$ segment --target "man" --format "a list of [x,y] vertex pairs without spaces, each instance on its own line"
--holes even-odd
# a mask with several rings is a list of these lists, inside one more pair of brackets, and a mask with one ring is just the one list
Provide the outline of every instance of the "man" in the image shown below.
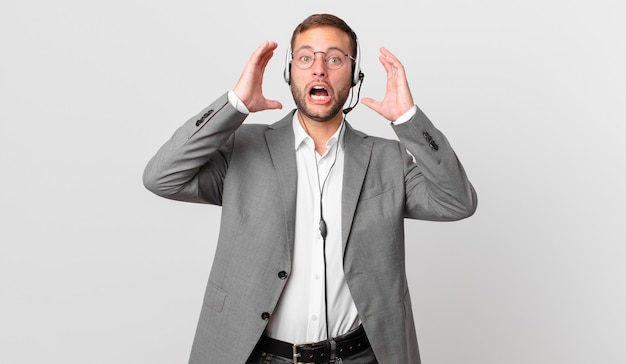
[[386,94],[381,102],[366,97],[361,102],[389,121],[401,142],[372,137],[353,129],[344,118],[351,108],[343,109],[352,87],[362,82],[356,35],[343,20],[328,14],[315,14],[304,20],[293,32],[284,78],[289,83],[297,108],[273,125],[242,124],[250,113],[283,107],[278,101],[266,99],[261,89],[265,68],[278,44],[265,41],[252,55],[233,90],[225,94],[180,127],[151,160],[144,173],[144,186],[158,195],[177,200],[222,205],[222,216],[218,243],[189,363],[292,363],[296,362],[365,363],[420,363],[405,269],[404,218],[435,220],[458,220],[474,214],[477,196],[447,140],[414,104],[401,61],[383,47],[379,58],[387,74]]

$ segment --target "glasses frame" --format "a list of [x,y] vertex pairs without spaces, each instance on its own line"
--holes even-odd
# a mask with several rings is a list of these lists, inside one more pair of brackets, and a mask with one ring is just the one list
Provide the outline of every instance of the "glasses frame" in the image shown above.
[[[341,63],[341,65],[337,68],[332,68],[327,61],[328,59],[326,55],[329,52],[333,51],[337,51],[341,53],[344,57],[349,59],[356,63],[356,59],[341,49],[337,48],[330,48],[325,51],[314,51],[310,48],[306,47],[302,47],[296,51],[291,53],[291,63],[295,64],[298,69],[304,70],[308,69],[312,67],[316,60],[316,54],[321,53],[325,55],[322,58],[323,63],[328,69],[335,70],[341,69],[346,62]],[[295,54],[303,50],[311,51],[313,55],[312,61],[305,67],[301,67],[296,58],[295,59]]]

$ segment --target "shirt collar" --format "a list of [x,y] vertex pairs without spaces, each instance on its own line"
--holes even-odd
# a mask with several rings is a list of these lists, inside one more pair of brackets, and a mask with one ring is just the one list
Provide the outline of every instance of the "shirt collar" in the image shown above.
[[[298,119],[298,111],[296,111],[293,116],[292,121],[295,139],[295,149],[296,151],[301,147],[303,143],[306,143],[313,148],[313,141],[304,128],[303,128]],[[345,119],[344,119],[337,130],[329,139],[326,144],[328,151],[337,142],[337,138],[340,138],[340,146],[343,150],[343,137],[345,133],[340,134],[341,130],[345,128]]]

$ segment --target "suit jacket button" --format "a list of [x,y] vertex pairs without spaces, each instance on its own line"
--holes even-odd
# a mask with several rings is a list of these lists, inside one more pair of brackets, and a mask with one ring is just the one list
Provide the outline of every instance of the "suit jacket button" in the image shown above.
[[270,317],[270,314],[267,312],[263,312],[261,316],[262,319],[266,321],[268,321]]
[[282,280],[286,279],[288,275],[286,271],[281,271],[278,273],[278,277]]
[[196,126],[200,126],[200,124],[201,124],[215,111],[212,109],[204,113],[201,118],[196,121]]

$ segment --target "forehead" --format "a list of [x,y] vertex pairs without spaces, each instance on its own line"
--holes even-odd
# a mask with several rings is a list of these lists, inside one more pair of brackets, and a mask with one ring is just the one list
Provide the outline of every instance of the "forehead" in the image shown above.
[[305,47],[311,48],[315,50],[324,50],[330,48],[336,48],[344,50],[350,50],[350,40],[348,35],[340,29],[329,26],[320,26],[318,27],[310,28],[298,34],[295,38],[293,48],[296,50]]

